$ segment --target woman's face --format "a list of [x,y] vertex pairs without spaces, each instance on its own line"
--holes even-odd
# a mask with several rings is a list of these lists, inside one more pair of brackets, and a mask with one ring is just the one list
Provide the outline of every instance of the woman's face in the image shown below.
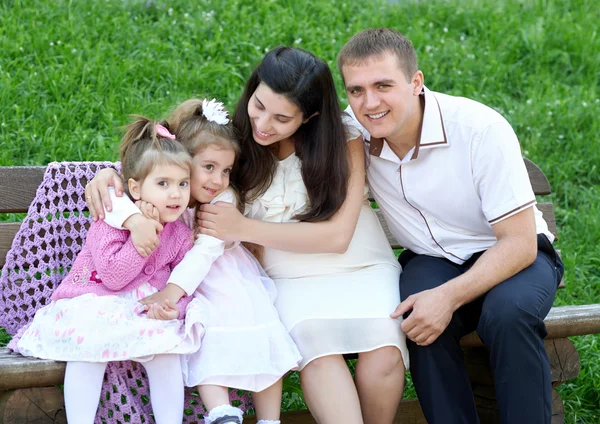
[[250,99],[248,105],[248,114],[252,127],[254,140],[260,145],[267,146],[291,137],[304,122],[303,115],[298,106],[289,100],[284,96],[276,93],[264,83],[260,83]]

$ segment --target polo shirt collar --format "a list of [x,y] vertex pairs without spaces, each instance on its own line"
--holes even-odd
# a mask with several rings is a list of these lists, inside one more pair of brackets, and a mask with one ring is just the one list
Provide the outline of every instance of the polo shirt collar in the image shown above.
[[[417,158],[420,150],[424,150],[439,147],[449,146],[450,144],[446,134],[440,105],[433,92],[424,86],[421,93],[424,103],[424,110],[423,119],[421,125],[419,139],[417,144],[412,150],[411,160]],[[384,139],[370,137],[370,154],[374,156],[388,156],[389,153],[393,154]]]

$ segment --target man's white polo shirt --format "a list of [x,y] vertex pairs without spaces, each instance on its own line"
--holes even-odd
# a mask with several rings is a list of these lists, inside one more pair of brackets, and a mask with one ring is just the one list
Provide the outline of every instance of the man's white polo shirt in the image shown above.
[[[536,201],[522,157],[519,142],[509,123],[494,110],[473,100],[442,94],[423,88],[425,107],[419,143],[401,161],[384,140],[373,138],[357,121],[353,123],[363,131],[367,161],[367,177],[372,194],[382,210],[391,232],[400,244],[416,253],[446,258],[460,265],[475,253],[486,250],[498,241],[492,230],[493,225],[529,207],[534,206],[537,230],[553,241],[553,236],[549,231],[540,211],[535,207]],[[355,118],[349,106],[347,112]]]

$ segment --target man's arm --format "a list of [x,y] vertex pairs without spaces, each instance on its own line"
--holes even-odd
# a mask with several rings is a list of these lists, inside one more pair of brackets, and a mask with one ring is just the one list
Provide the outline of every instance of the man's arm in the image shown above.
[[434,289],[424,291],[410,296],[398,306],[391,316],[397,318],[412,309],[412,313],[401,325],[403,330],[410,339],[422,346],[432,344],[446,328],[457,309],[479,297],[494,287],[532,264],[537,256],[537,244],[536,229],[533,206],[522,211],[493,225],[492,229],[497,239],[496,243],[481,256],[467,272]]

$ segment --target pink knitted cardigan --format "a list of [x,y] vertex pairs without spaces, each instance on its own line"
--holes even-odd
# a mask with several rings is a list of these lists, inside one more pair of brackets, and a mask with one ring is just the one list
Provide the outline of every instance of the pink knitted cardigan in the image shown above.
[[[186,253],[193,245],[193,233],[187,225],[180,221],[165,224],[163,230],[158,236],[161,244],[151,255],[145,258],[139,255],[132,242],[129,231],[116,229],[100,220],[91,224],[84,246],[74,263],[69,273],[59,285],[51,296],[52,300],[71,298],[88,293],[103,295],[123,294],[132,291],[147,282],[160,291],[166,286],[172,269],[181,261]],[[190,300],[190,296],[184,296],[178,303],[180,313],[179,318],[183,319],[186,307]]]
[[[10,334],[15,336],[9,346],[16,344],[16,340],[32,319],[36,311],[50,302],[50,297],[72,265],[83,246],[90,220],[85,212],[86,206],[83,197],[85,185],[101,168],[112,167],[119,170],[119,165],[107,162],[55,162],[49,164],[42,181],[8,253],[0,278],[0,324]],[[142,365],[130,361],[110,363],[107,368],[96,423],[152,423],[147,376]],[[199,400],[197,393],[189,388],[186,392],[184,415],[184,423],[202,423],[205,410]],[[252,406],[247,392],[231,391],[230,396],[233,404],[245,410]]]

